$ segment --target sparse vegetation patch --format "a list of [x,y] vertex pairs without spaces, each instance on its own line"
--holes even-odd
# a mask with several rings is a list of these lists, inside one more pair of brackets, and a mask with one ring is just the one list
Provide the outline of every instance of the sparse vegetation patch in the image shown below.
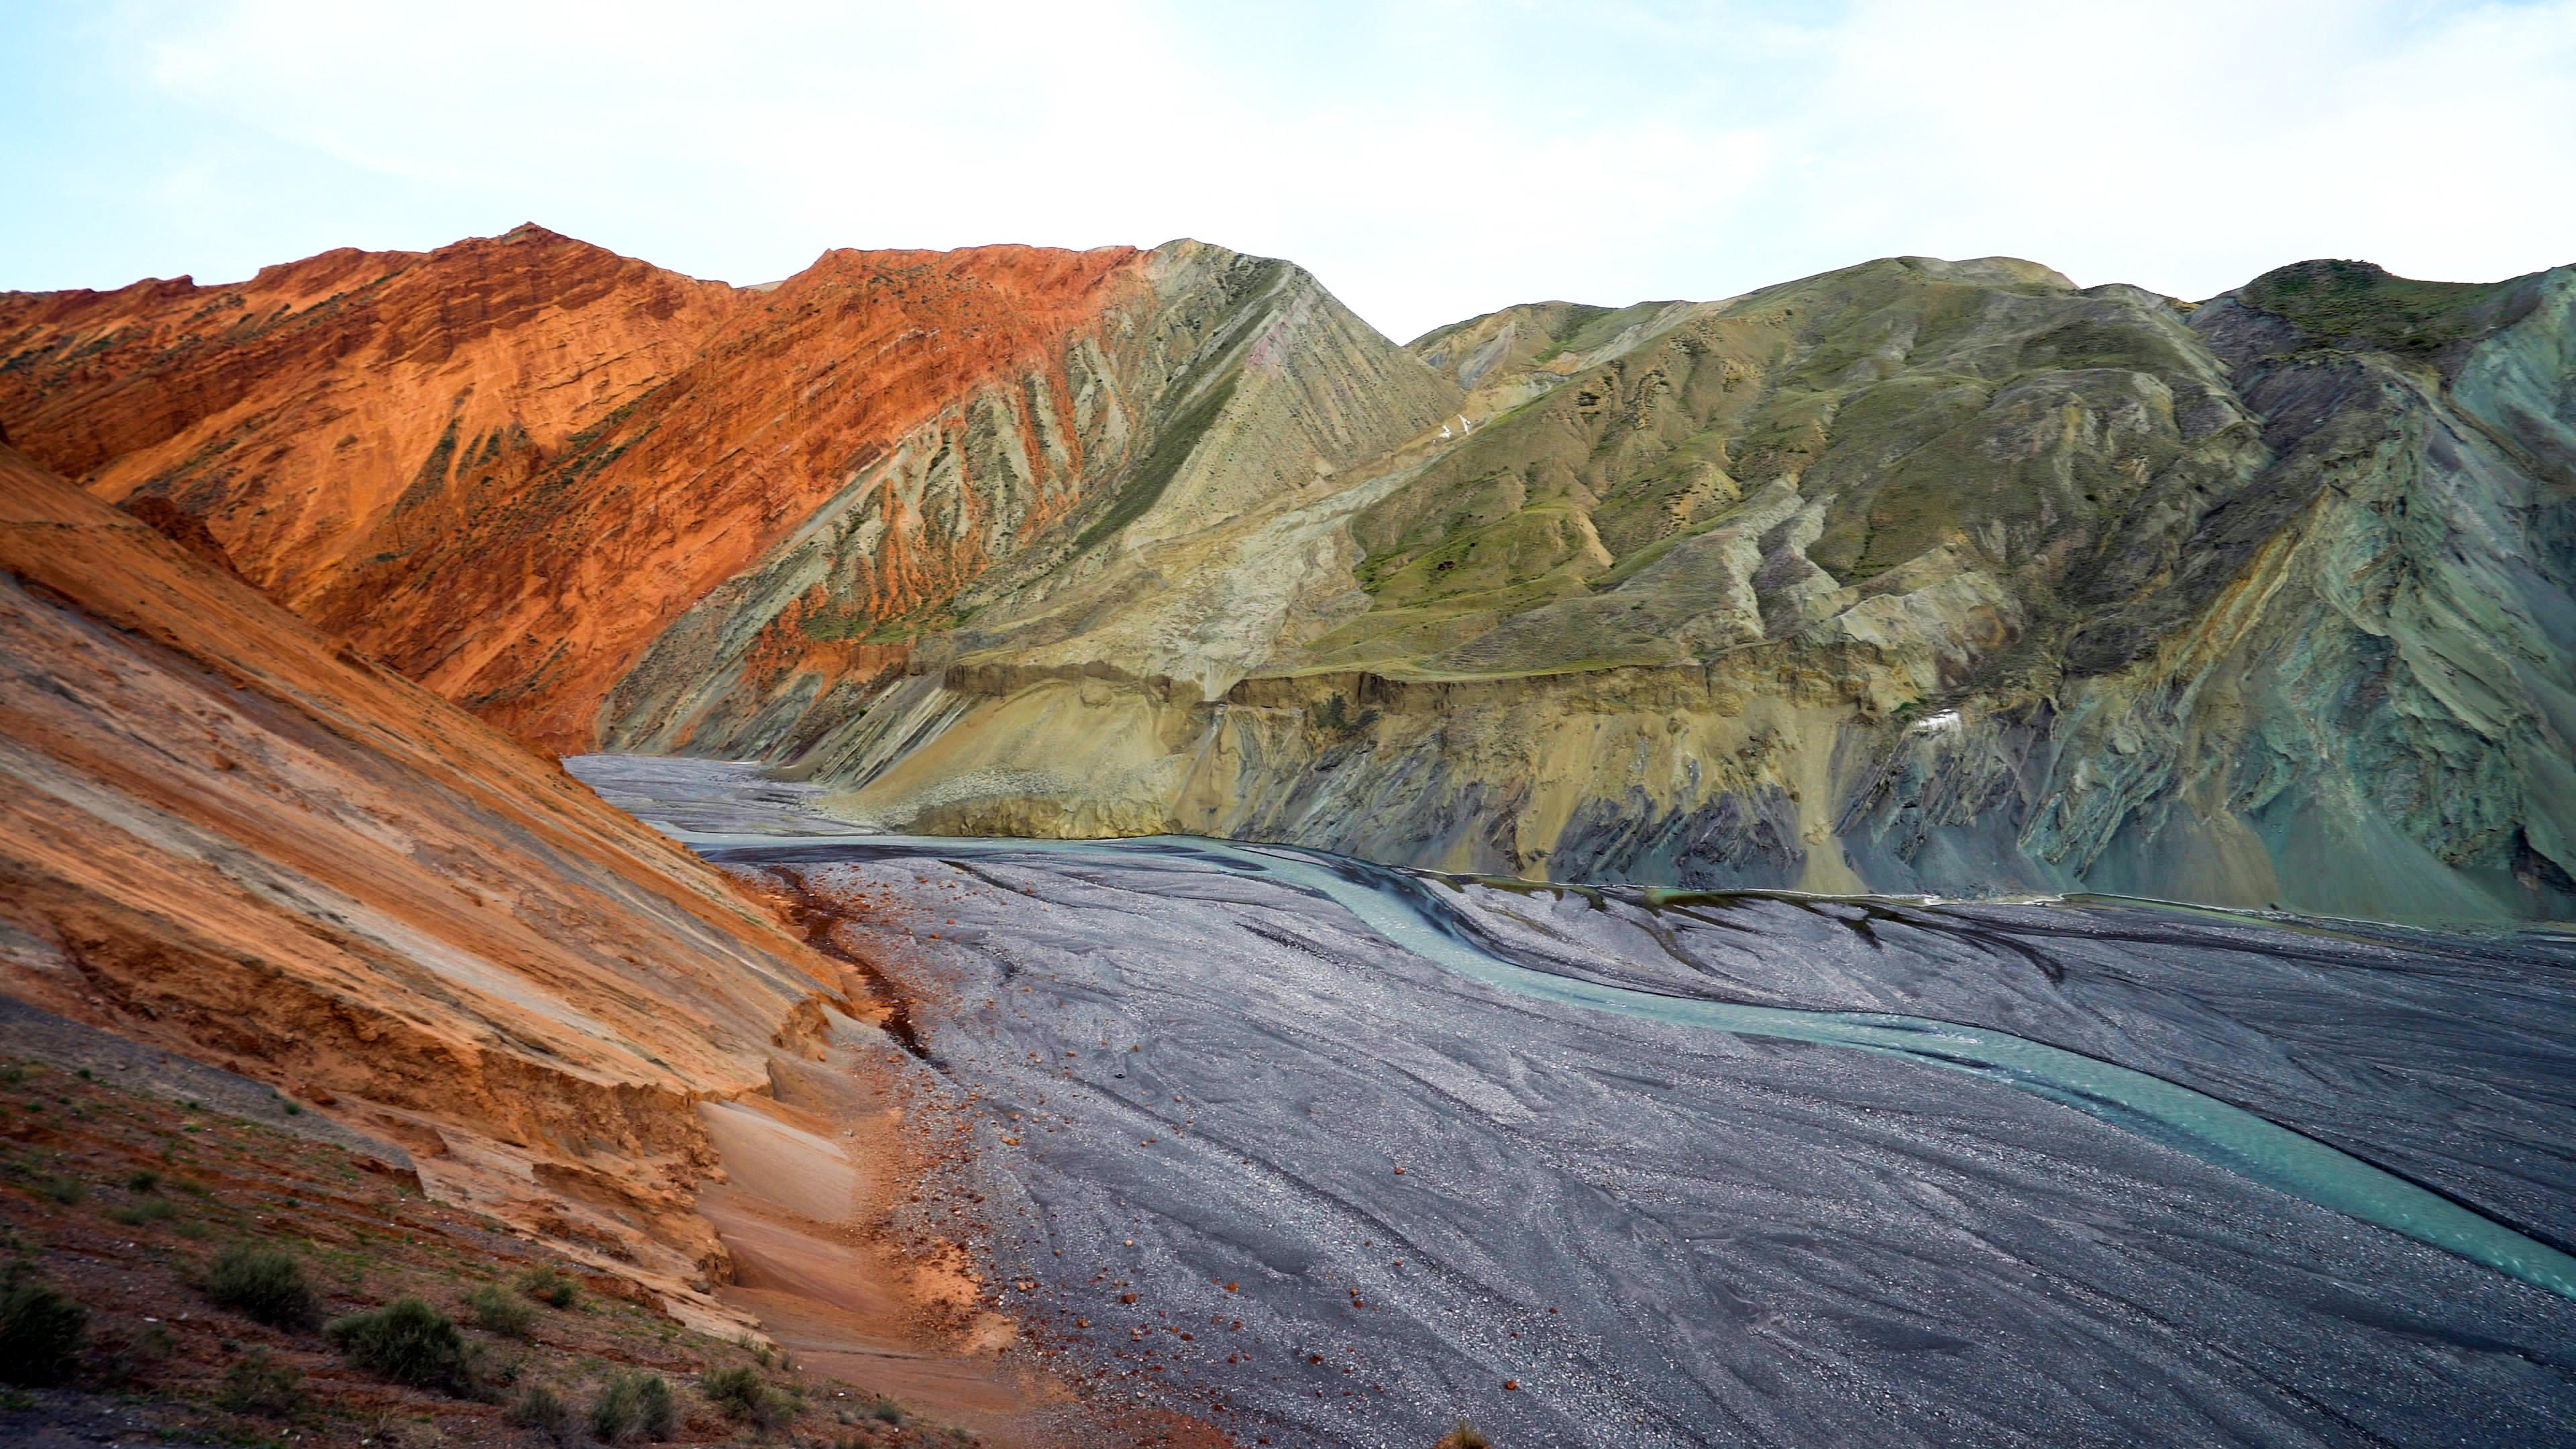
[[575,1426],[572,1410],[551,1388],[543,1385],[532,1385],[522,1390],[512,1401],[506,1415],[510,1423],[539,1432],[559,1445],[569,1443],[573,1437]]
[[252,1348],[227,1371],[219,1403],[236,1412],[275,1418],[287,1417],[305,1406],[301,1370],[276,1362],[265,1348]]
[[453,1321],[417,1296],[405,1296],[379,1309],[352,1314],[334,1321],[327,1330],[328,1339],[359,1367],[394,1382],[422,1388],[441,1388],[460,1393],[471,1386],[470,1366],[463,1338]]
[[263,1323],[280,1328],[308,1328],[318,1316],[319,1300],[297,1259],[284,1251],[250,1244],[235,1244],[218,1255],[207,1276],[207,1296],[216,1304],[238,1310]]
[[478,1326],[489,1331],[511,1337],[524,1337],[534,1316],[534,1308],[524,1297],[501,1284],[488,1282],[470,1291],[464,1299]]
[[2282,318],[2307,333],[2341,345],[2407,354],[2428,354],[2502,322],[2486,304],[2498,299],[2511,283],[2483,284],[2430,282],[2398,277],[2367,261],[2321,260],[2297,263],[2260,276],[2239,294],[2248,305]]
[[87,1336],[88,1310],[40,1279],[28,1265],[21,1263],[10,1268],[4,1289],[0,1289],[0,1380],[23,1385],[44,1385],[62,1381],[79,1362]]
[[589,1418],[591,1431],[601,1442],[615,1444],[640,1439],[664,1440],[674,1431],[678,1421],[677,1406],[668,1382],[659,1375],[635,1371],[613,1371],[594,1400]]
[[550,1265],[539,1265],[525,1273],[518,1279],[517,1290],[527,1298],[563,1310],[574,1310],[580,1306],[580,1290],[577,1281]]
[[[710,1337],[641,1302],[590,1292],[578,1267],[472,1210],[432,1201],[328,1144],[290,1137],[256,1117],[239,1117],[21,1061],[0,1061],[0,1084],[19,1088],[0,1117],[0,1444],[62,1433],[85,1440],[114,1421],[122,1441],[392,1449],[539,1441],[615,1444],[765,1437],[775,1442],[834,1443],[798,1429],[835,1427],[874,1449],[912,1449],[946,1440],[928,1423],[866,1418],[871,1392],[839,1383],[815,1399],[790,1358]],[[702,1399],[690,1385],[728,1367],[747,1389],[725,1406]],[[559,1408],[522,1428],[507,1421],[537,1388]]]

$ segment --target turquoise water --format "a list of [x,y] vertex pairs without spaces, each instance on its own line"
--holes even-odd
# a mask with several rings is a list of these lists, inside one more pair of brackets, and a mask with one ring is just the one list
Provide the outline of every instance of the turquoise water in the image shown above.
[[[1804,1011],[1669,996],[1564,977],[1515,964],[1480,947],[1422,879],[1371,864],[1315,852],[1187,837],[1105,841],[981,840],[874,836],[847,840],[854,854],[906,854],[935,857],[1042,851],[1130,859],[1139,854],[1186,857],[1267,876],[1330,897],[1388,942],[1478,983],[1534,1000],[1680,1026],[1850,1048],[1978,1076],[2047,1098],[2305,1201],[2415,1239],[2576,1301],[2576,1258],[2337,1149],[2189,1088],[2134,1070],[1990,1029],[1893,1014]],[[674,832],[705,848],[791,845],[810,853],[825,841]]]
[[1392,943],[1481,983],[1531,998],[1672,1024],[1854,1048],[1984,1077],[2050,1098],[2309,1202],[2412,1237],[2565,1297],[2576,1299],[2576,1259],[2366,1162],[2217,1099],[2141,1072],[1991,1030],[1898,1015],[1810,1012],[1671,997],[1551,975],[1504,961],[1434,923],[1424,903],[1294,854],[1191,841],[1199,849],[1250,857],[1270,873],[1327,894]]

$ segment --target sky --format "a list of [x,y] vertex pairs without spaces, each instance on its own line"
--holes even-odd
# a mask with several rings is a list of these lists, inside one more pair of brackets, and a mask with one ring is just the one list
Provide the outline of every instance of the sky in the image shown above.
[[1365,318],[1398,339],[1519,301],[1714,298],[1884,255],[2027,256],[2091,284],[2121,280],[2196,300],[2310,256],[2363,257],[2410,277],[2484,281],[2576,261],[2576,0],[2483,4],[2228,0],[1778,4],[1437,0],[1249,6],[1206,0],[943,4],[498,0],[358,5],[332,0],[0,0],[0,289],[111,288],[151,275],[221,282],[334,246],[424,249],[529,221],[696,276],[749,284],[790,275],[830,247],[1153,244],[1183,235],[1301,263]]

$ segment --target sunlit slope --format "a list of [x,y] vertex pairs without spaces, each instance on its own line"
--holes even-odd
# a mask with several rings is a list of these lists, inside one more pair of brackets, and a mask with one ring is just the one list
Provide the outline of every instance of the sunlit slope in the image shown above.
[[0,809],[0,994],[267,1081],[293,1099],[405,1148],[431,1191],[550,1237],[594,1266],[648,1283],[694,1318],[724,1317],[703,1292],[725,1278],[727,1254],[692,1199],[718,1162],[697,1104],[769,1091],[769,1060],[822,1034],[826,1004],[860,1012],[840,967],[815,956],[711,871],[511,739],[327,637],[137,521],[0,450]]
[[783,282],[747,289],[694,280],[531,226],[425,253],[331,252],[224,286],[152,280],[113,292],[0,293],[0,423],[30,456],[108,499],[174,508],[207,530],[251,583],[449,699],[539,745],[768,754],[794,751],[907,667],[913,643],[964,623],[997,588],[1020,599],[1056,586],[1111,544],[1202,526],[1323,480],[1422,431],[1456,400],[1456,389],[1358,321],[1299,268],[1190,241],[1079,251],[1004,245],[947,252],[834,250]]

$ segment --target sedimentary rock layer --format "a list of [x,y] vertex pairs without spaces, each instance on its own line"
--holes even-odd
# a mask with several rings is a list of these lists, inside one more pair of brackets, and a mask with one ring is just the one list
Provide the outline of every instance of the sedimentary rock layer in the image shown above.
[[991,247],[951,253],[834,251],[786,282],[743,290],[681,277],[533,227],[424,254],[332,252],[226,288],[152,281],[111,293],[12,294],[0,300],[0,419],[28,454],[112,501],[158,500],[199,521],[249,580],[408,675],[532,742],[747,752],[791,747],[805,718],[854,712],[918,636],[957,619],[954,596],[1001,565],[1019,563],[1019,589],[1112,538],[1150,537],[1321,479],[1426,427],[1456,393],[1355,320],[1297,268],[1183,241],[1152,252]]
[[267,1081],[294,1100],[405,1147],[430,1190],[547,1235],[603,1269],[650,1283],[681,1312],[712,1322],[726,1254],[692,1199],[718,1161],[699,1104],[768,1092],[771,1062],[826,1034],[829,1010],[865,1011],[866,987],[814,954],[717,876],[513,740],[301,621],[142,523],[0,451],[0,934],[0,989],[18,1000]]

